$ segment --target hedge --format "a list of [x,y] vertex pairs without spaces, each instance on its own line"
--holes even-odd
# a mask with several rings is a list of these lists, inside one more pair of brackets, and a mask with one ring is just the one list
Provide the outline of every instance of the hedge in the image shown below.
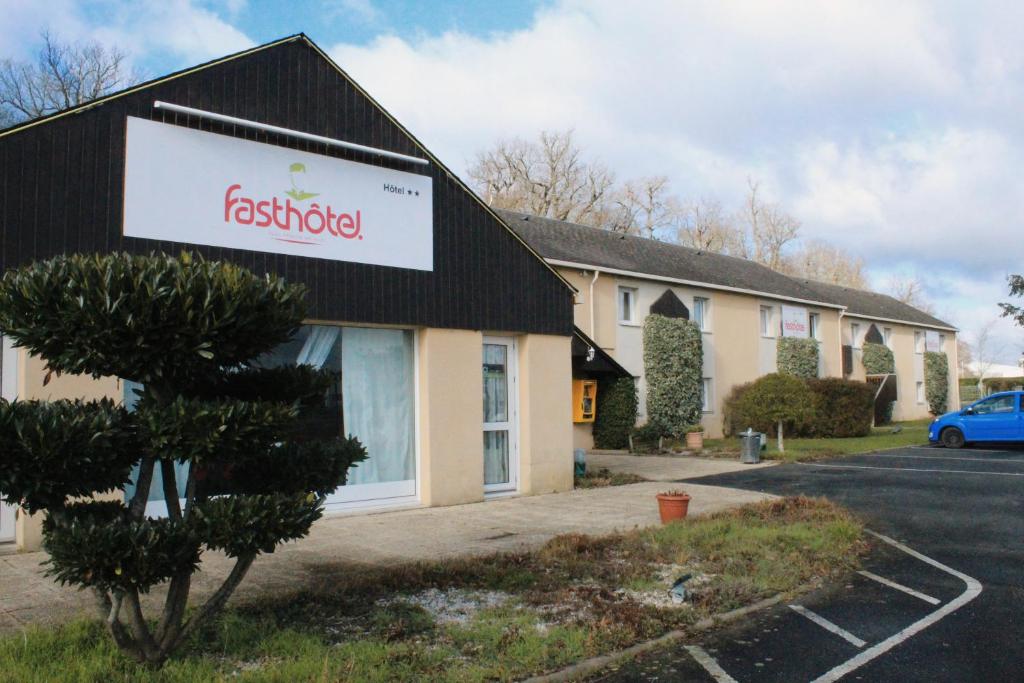
[[628,447],[630,432],[634,429],[638,411],[638,399],[635,381],[631,376],[599,381],[595,419],[592,430],[595,447],[603,449],[619,449]]
[[[866,383],[832,378],[797,381],[800,385],[793,384],[794,378],[788,375],[789,386],[810,408],[800,419],[786,421],[784,429],[791,436],[843,437],[869,434],[872,423],[874,387]],[[766,410],[767,403],[775,397],[762,386],[778,375],[768,375],[754,382],[735,386],[725,400],[723,406],[725,434],[734,435],[749,428],[774,435],[777,426]]]
[[785,373],[776,373],[764,376],[753,382],[734,387],[723,406],[725,424],[724,429],[730,434],[736,434],[749,428],[775,436],[778,420],[783,420],[785,433],[791,436],[806,435],[810,433],[813,422],[814,397],[805,380]]
[[647,404],[648,422],[668,434],[679,437],[684,433],[687,426],[700,422],[702,411],[702,377],[703,363],[702,334],[694,323],[683,319],[669,318],[658,315],[648,315],[644,322],[643,333],[643,348],[644,368],[647,385]]
[[[983,384],[989,393],[1014,390],[1016,386],[1024,386],[1024,377],[994,377],[984,379]],[[971,381],[976,387],[977,379]],[[960,385],[963,386],[963,381]]]
[[847,437],[864,436],[870,434],[874,413],[874,402],[875,388],[867,383],[836,378],[809,379],[808,387],[814,395],[814,416],[810,426],[811,435],[819,437]]
[[819,348],[817,340],[808,338],[780,337],[777,343],[777,362],[778,372],[796,376],[805,379],[813,378],[818,376],[819,357]]
[[940,415],[947,412],[948,388],[948,361],[944,352],[926,352],[924,356],[925,374],[925,390],[930,412],[934,415]]
[[863,343],[862,361],[867,374],[890,374],[895,373],[895,366],[894,355],[891,349],[883,344],[869,343]]

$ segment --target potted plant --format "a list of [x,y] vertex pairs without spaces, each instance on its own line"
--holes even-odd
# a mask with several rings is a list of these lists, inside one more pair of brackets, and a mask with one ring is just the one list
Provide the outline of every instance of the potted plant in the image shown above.
[[686,518],[688,511],[688,505],[692,496],[681,490],[670,490],[656,495],[658,501],[660,518],[663,523],[667,523],[671,521]]
[[684,430],[686,446],[689,450],[699,450],[703,449],[703,443],[704,431],[702,425],[697,424],[687,426]]

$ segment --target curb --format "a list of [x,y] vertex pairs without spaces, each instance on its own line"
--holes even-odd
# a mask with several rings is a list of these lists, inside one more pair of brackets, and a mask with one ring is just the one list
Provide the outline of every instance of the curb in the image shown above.
[[562,683],[575,680],[599,671],[618,661],[636,656],[658,647],[687,637],[721,623],[725,623],[746,615],[776,605],[784,600],[793,593],[783,593],[746,606],[700,620],[688,630],[674,630],[658,637],[609,654],[592,657],[554,672],[525,679],[520,683]]

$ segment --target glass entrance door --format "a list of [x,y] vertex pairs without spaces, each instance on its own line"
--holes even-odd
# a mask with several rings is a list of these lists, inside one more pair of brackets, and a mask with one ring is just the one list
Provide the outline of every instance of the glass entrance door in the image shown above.
[[486,493],[512,491],[518,488],[517,408],[515,348],[513,339],[485,337],[483,347],[483,436],[484,488]]

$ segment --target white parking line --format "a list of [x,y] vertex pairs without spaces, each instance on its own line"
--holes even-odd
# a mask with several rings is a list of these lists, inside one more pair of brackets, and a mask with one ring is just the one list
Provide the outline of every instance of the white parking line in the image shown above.
[[984,471],[956,470],[916,468],[907,468],[876,466],[842,465],[832,464],[799,462],[799,461],[794,464],[801,466],[844,469],[888,470],[902,472],[956,473],[983,475],[1005,476],[1018,477],[1024,477],[1024,473],[1015,473]]
[[975,579],[934,560],[888,537],[866,529],[866,532],[914,557],[962,580],[966,585],[965,591],[959,596],[942,607],[885,640],[865,650],[816,679],[811,683],[830,683],[839,679],[888,651],[914,635],[975,599],[983,590],[982,584]]
[[892,454],[880,452],[873,454],[864,454],[870,457],[891,458],[925,459],[958,461],[963,461],[982,462],[1006,464],[1015,464],[1024,465],[1024,460],[994,460],[991,458],[977,458],[945,456],[905,455],[907,454]]
[[864,646],[866,642],[830,621],[811,611],[800,605],[790,604],[789,607],[798,613],[825,629],[839,636],[859,649]]
[[[980,452],[995,453],[1018,452],[1020,451],[1009,451],[998,449],[989,449],[967,448],[955,449],[955,452]],[[942,450],[949,450],[947,449],[938,449],[937,447],[929,446],[908,446],[906,447],[900,447],[900,449],[919,449],[935,451]]]
[[704,649],[698,646],[685,646],[685,648],[696,661],[714,678],[717,683],[737,683],[737,681],[726,672],[721,667]]
[[867,571],[861,570],[857,572],[863,576],[882,584],[920,599],[933,605],[938,605],[942,601],[908,587]]

